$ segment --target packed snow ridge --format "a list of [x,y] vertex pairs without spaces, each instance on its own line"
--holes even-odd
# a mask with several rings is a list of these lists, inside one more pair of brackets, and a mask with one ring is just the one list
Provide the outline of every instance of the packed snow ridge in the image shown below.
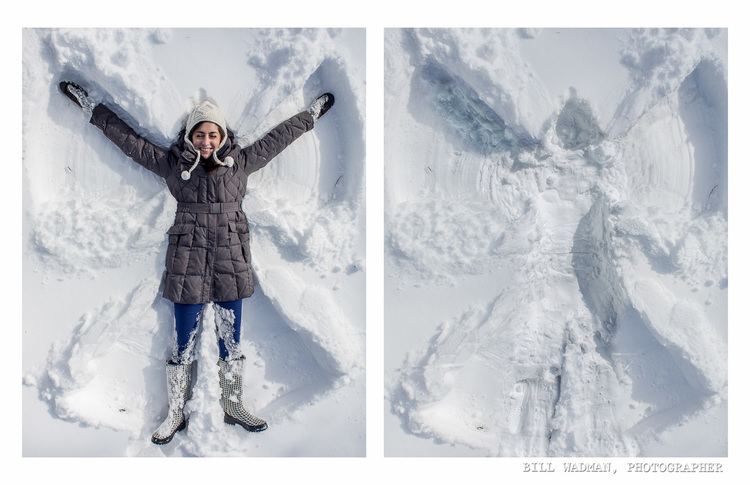
[[[726,32],[713,30],[637,30],[621,33],[617,69],[628,69],[624,91],[592,103],[576,85],[556,100],[546,89],[538,57],[528,61],[533,46],[574,40],[572,31],[557,39],[552,31],[426,29],[388,31],[386,38],[386,185],[387,279],[394,288],[391,305],[430,289],[452,288],[452,314],[421,323],[424,344],[401,356],[401,363],[388,369],[391,412],[400,418],[400,432],[465,447],[477,454],[511,456],[726,455],[727,354],[726,325],[727,252],[727,137]],[[420,321],[424,308],[401,309],[402,320],[388,321],[387,334],[397,335],[402,327]],[[480,281],[496,295],[487,302],[463,290]],[[711,430],[703,448],[687,449],[680,440],[691,441]],[[606,67],[596,63],[579,76],[607,77]],[[614,113],[603,123],[596,110]]]

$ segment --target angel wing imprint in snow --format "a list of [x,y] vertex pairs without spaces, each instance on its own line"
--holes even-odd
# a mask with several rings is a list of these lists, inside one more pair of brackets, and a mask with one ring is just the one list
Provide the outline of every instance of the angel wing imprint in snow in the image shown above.
[[442,119],[448,129],[465,148],[485,154],[496,152],[508,152],[516,158],[522,151],[532,151],[540,144],[522,127],[512,127],[482,99],[481,95],[474,90],[471,85],[451,72],[434,59],[428,58],[420,68],[418,75],[414,77],[415,83],[422,84],[416,90],[425,97],[412,97],[415,104],[426,101],[430,108],[435,110]]
[[[468,274],[498,274],[502,291],[490,304],[473,308],[443,325],[424,351],[407,360],[391,396],[392,408],[408,431],[447,442],[459,442],[499,455],[634,455],[650,447],[652,435],[667,431],[710,404],[723,401],[726,390],[726,363],[725,352],[724,317],[699,301],[722,303],[726,281],[726,139],[726,84],[715,63],[701,62],[679,85],[645,113],[623,138],[608,140],[587,102],[573,94],[544,129],[540,150],[523,131],[511,129],[469,85],[429,58],[412,73],[410,109],[415,121],[438,133],[425,158],[430,165],[420,194],[430,202],[400,201],[390,237],[395,256],[421,273]],[[482,265],[468,265],[468,250],[439,239],[454,224],[468,234]],[[431,222],[414,215],[426,205],[436,207]],[[503,164],[503,152],[516,161]],[[503,273],[514,275],[505,285]]]
[[[361,269],[357,247],[359,206],[362,202],[364,163],[361,115],[343,61],[325,60],[304,84],[305,100],[325,86],[336,89],[337,104],[311,135],[300,140],[281,158],[259,173],[244,204],[254,229],[254,268],[259,277],[259,291],[246,305],[241,344],[248,357],[245,379],[257,411],[278,420],[324,396],[362,368],[363,336],[355,330],[335,298],[336,279]],[[173,318],[168,303],[157,297],[157,272],[128,293],[86,313],[70,338],[56,345],[50,352],[48,362],[35,383],[55,416],[89,425],[109,427],[130,432],[137,442],[148,438],[164,405],[163,363],[171,345]],[[213,391],[199,389],[194,407],[208,409],[218,406],[218,400],[208,404]],[[280,109],[299,104],[300,99],[287,99]],[[195,446],[186,443],[182,450],[188,454],[197,453]],[[205,316],[203,326],[210,329],[215,323]],[[198,381],[197,385],[211,386],[213,381]],[[322,275],[329,275],[326,286],[320,283]],[[211,339],[212,332],[203,332],[203,339]],[[201,355],[215,362],[215,356]],[[202,428],[194,426],[196,437]],[[165,212],[163,199],[160,214]]]

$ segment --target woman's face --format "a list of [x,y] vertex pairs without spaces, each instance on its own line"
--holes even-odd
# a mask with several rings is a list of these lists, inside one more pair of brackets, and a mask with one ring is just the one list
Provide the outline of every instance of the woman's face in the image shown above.
[[202,158],[209,158],[212,154],[220,145],[222,137],[219,126],[217,124],[210,122],[203,122],[196,127],[191,136],[191,141],[193,145],[199,152]]

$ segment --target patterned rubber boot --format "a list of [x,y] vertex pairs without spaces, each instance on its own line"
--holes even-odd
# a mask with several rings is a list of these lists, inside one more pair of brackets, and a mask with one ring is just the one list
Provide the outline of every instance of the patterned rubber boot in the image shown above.
[[222,390],[221,403],[223,409],[225,413],[224,418],[224,422],[228,424],[238,424],[248,431],[253,432],[259,432],[268,428],[267,423],[263,420],[249,413],[244,407],[242,401],[243,388],[242,385],[242,372],[244,365],[245,357],[240,357],[242,358],[226,361],[220,358],[218,362],[219,368],[220,386]]
[[169,443],[177,432],[183,430],[187,427],[187,420],[183,413],[183,409],[189,392],[191,377],[191,364],[175,364],[168,362],[166,366],[167,385],[169,409],[165,419],[152,436],[151,440],[155,444],[161,445]]

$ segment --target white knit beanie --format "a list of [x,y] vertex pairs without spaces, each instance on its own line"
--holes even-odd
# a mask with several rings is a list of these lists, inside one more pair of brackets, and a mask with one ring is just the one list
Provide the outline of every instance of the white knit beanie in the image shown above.
[[201,159],[200,155],[200,151],[195,148],[190,139],[191,131],[202,122],[212,122],[219,126],[221,132],[222,138],[220,145],[212,152],[212,158],[217,164],[229,167],[234,166],[234,161],[232,157],[226,157],[224,161],[219,160],[216,153],[226,144],[228,137],[225,118],[219,107],[212,103],[211,101],[205,100],[195,107],[189,115],[186,123],[184,139],[186,145],[192,149],[196,154],[196,159],[190,169],[182,172],[181,176],[183,180],[188,180],[192,171],[196,168]]

